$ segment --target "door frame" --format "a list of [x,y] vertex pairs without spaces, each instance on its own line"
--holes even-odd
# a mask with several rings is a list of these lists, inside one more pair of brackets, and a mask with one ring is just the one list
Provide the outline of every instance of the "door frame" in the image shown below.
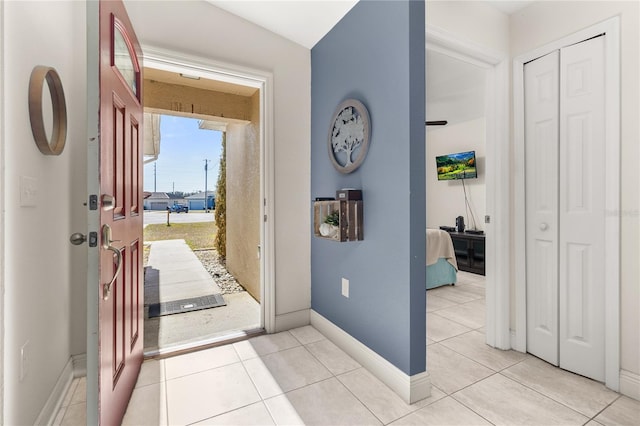
[[268,333],[275,332],[275,229],[274,225],[275,211],[274,207],[275,201],[275,157],[273,125],[273,75],[269,72],[235,65],[142,44],[143,66],[171,72],[183,73],[204,78],[258,88],[260,92],[260,194],[261,201],[260,214],[262,218],[260,230],[260,298],[261,326]]
[[[5,261],[4,248],[5,223],[4,204],[5,161],[4,138],[5,129],[4,124],[4,95],[0,99],[0,237],[0,337],[0,422],[3,422],[4,418],[4,352],[5,348],[4,333],[4,320],[5,316],[4,301],[4,265]],[[4,43],[0,43],[0,87],[4,86]],[[4,2],[0,0],[0,38],[4,40]]]
[[511,219],[510,212],[511,194],[510,189],[511,169],[504,164],[510,164],[509,127],[509,60],[508,53],[498,52],[458,38],[453,34],[433,26],[427,26],[426,31],[426,48],[486,69],[485,106],[485,147],[487,159],[486,163],[486,214],[490,219],[489,223],[484,222],[487,229],[485,256],[486,296],[485,334],[487,345],[501,349],[511,349],[510,320],[510,231]]
[[524,168],[525,164],[524,127],[524,64],[568,45],[578,43],[601,34],[606,34],[605,43],[605,137],[606,154],[604,163],[606,179],[605,213],[605,295],[605,385],[615,391],[619,391],[620,343],[619,297],[620,291],[620,176],[619,168],[620,154],[620,17],[614,17],[607,20],[552,42],[516,57],[513,62],[513,105],[515,164],[514,198],[515,214],[514,239],[515,245],[515,308],[516,330],[513,347],[518,351],[527,352],[526,305],[525,184]]

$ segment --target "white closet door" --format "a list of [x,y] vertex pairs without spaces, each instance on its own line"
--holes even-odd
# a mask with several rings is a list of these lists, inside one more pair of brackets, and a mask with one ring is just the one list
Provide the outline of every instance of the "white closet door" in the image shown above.
[[526,213],[527,289],[527,351],[558,366],[558,172],[559,163],[558,156],[559,82],[559,51],[555,52],[526,64],[524,68],[525,96]]
[[605,186],[604,163],[605,154],[604,133],[604,35],[560,50],[560,115],[559,248],[559,317],[560,367],[603,382],[605,378],[604,341],[604,254]]

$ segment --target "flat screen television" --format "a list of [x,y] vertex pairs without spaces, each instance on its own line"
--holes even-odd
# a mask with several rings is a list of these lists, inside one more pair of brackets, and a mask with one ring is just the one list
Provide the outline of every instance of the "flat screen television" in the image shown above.
[[475,151],[470,151],[451,154],[436,156],[437,174],[438,180],[453,180],[462,179],[477,178],[476,160]]

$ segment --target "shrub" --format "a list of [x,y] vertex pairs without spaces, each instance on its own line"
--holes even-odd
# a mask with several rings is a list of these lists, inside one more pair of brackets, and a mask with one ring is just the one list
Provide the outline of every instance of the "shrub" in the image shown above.
[[226,258],[226,133],[223,132],[222,139],[222,151],[220,159],[219,172],[217,183],[216,193],[215,222],[218,230],[215,239],[214,244],[219,256],[223,259]]

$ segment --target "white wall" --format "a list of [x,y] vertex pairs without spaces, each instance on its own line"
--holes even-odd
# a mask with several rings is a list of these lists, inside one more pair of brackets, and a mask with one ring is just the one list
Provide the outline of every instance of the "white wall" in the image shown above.
[[464,196],[462,181],[438,181],[435,163],[435,157],[440,155],[475,150],[477,163],[478,178],[465,180],[467,194],[476,222],[477,228],[484,230],[484,216],[486,212],[485,157],[485,120],[481,118],[439,128],[434,128],[427,131],[426,155],[427,169],[427,228],[437,228],[442,225],[455,226],[455,218],[460,215],[465,217],[465,226],[470,229],[473,223],[470,215],[465,210]]
[[[82,179],[86,162],[84,143],[86,133],[85,76],[85,6],[83,2],[4,2],[3,33],[5,63],[2,92],[5,105],[3,130],[5,179],[3,188],[5,204],[4,246],[11,248],[4,253],[5,268],[3,277],[5,286],[4,315],[5,326],[4,347],[4,424],[33,424],[72,354],[84,351],[84,278],[85,250],[69,244],[70,233],[85,230],[83,199],[85,183]],[[36,64],[55,67],[61,78],[67,102],[68,128],[66,149],[60,156],[43,156],[36,147],[31,132],[28,112],[27,93],[31,71]],[[37,194],[36,207],[20,207],[20,184],[22,175],[35,178]],[[20,382],[20,347],[28,341],[26,378]]]
[[[637,172],[637,165],[640,158],[640,131],[638,118],[640,114],[639,97],[640,89],[638,79],[640,72],[639,60],[640,44],[640,4],[636,1],[619,2],[609,1],[577,1],[573,2],[537,2],[511,17],[511,55],[515,57],[567,35],[617,15],[621,17],[621,161],[620,169],[621,179],[621,261],[620,270],[621,280],[620,305],[621,333],[621,368],[636,375],[640,374],[640,281],[640,194],[640,176]],[[636,384],[636,399],[640,394],[640,390]]]
[[[275,187],[275,244],[276,328],[281,329],[309,322],[307,311],[310,307],[310,123],[310,51],[268,31],[204,2],[125,1],[126,6],[140,42],[145,45],[186,53],[214,60],[272,72],[274,77]],[[285,314],[299,312],[292,322],[287,322]]]
[[426,7],[426,26],[440,29],[452,34],[461,39],[497,52],[509,53],[509,20],[508,16],[489,5],[478,1],[457,1],[445,0],[437,1],[427,0]]

